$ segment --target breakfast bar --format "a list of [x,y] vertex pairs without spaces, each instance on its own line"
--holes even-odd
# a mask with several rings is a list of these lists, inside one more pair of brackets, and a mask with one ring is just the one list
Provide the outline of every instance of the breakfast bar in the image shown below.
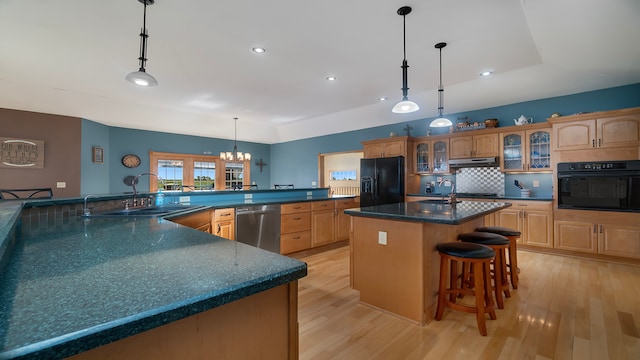
[[441,202],[419,201],[374,206],[345,210],[351,217],[351,234],[350,255],[351,287],[359,291],[361,303],[371,306],[422,325],[428,323],[433,317],[437,300],[437,288],[439,272],[439,257],[435,248],[436,244],[456,240],[459,233],[472,232],[476,228],[484,225],[484,216],[510,206],[510,203],[465,201],[451,203]]
[[79,359],[120,358],[152,359],[171,358],[203,358],[214,356],[233,358],[265,358],[294,359],[298,357],[297,280],[307,274],[306,263],[182,226],[160,217],[91,218],[57,215],[45,222],[20,223],[17,219],[21,204],[7,202],[0,205],[0,242],[2,253],[0,280],[0,359],[36,359],[69,358]]

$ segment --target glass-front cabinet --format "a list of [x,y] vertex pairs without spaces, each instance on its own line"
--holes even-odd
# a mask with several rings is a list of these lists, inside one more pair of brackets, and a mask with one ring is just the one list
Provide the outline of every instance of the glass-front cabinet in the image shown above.
[[448,160],[448,139],[439,140],[417,141],[414,146],[415,152],[414,154],[415,158],[415,172],[424,174],[429,173],[449,173]]
[[551,164],[550,153],[551,143],[550,139],[551,133],[551,129],[529,129],[531,130],[506,132],[500,134],[501,160],[500,158],[502,172],[547,171],[551,170]]

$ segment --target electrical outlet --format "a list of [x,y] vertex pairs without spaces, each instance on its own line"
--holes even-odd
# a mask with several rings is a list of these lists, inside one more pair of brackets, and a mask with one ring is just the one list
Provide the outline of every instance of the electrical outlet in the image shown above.
[[381,245],[387,245],[387,232],[381,231],[379,231],[378,236],[378,243]]
[[66,188],[66,182],[57,182],[56,185],[57,188]]
[[447,180],[445,180],[444,185],[444,186],[448,187],[451,186],[451,181]]
[[432,187],[435,187],[436,183],[435,181],[431,181],[430,183]]
[[539,181],[540,180],[533,180],[532,186],[537,188],[538,187],[540,186]]

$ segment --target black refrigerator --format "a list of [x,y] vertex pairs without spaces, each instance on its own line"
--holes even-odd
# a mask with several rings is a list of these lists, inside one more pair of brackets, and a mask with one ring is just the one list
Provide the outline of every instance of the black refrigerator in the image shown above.
[[404,156],[369,159],[361,159],[360,166],[361,187],[360,202],[361,207],[403,202],[404,200]]

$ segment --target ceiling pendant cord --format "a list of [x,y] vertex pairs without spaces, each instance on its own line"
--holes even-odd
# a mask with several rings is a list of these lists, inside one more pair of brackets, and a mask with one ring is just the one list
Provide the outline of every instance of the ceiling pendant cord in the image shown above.
[[140,37],[140,46],[139,67],[138,71],[130,73],[125,77],[126,80],[136,85],[146,87],[154,86],[158,85],[157,80],[151,75],[146,72],[147,51],[148,33],[146,26],[146,11],[147,5],[151,5],[154,4],[155,0],[136,0],[144,5],[143,20],[143,26],[139,35]]
[[439,50],[439,57],[440,61],[439,72],[439,76],[440,80],[438,90],[438,117],[430,123],[429,127],[446,127],[454,125],[449,119],[443,116],[444,102],[444,89],[442,79],[442,48],[446,47],[448,43],[442,42],[435,44],[435,48]]
[[397,14],[403,16],[403,51],[402,74],[403,88],[402,86],[403,96],[402,101],[398,103],[393,107],[392,112],[397,113],[407,113],[414,112],[419,110],[419,106],[415,102],[408,100],[408,64],[406,58],[406,16],[412,11],[411,7],[407,6],[403,6],[397,10]]

